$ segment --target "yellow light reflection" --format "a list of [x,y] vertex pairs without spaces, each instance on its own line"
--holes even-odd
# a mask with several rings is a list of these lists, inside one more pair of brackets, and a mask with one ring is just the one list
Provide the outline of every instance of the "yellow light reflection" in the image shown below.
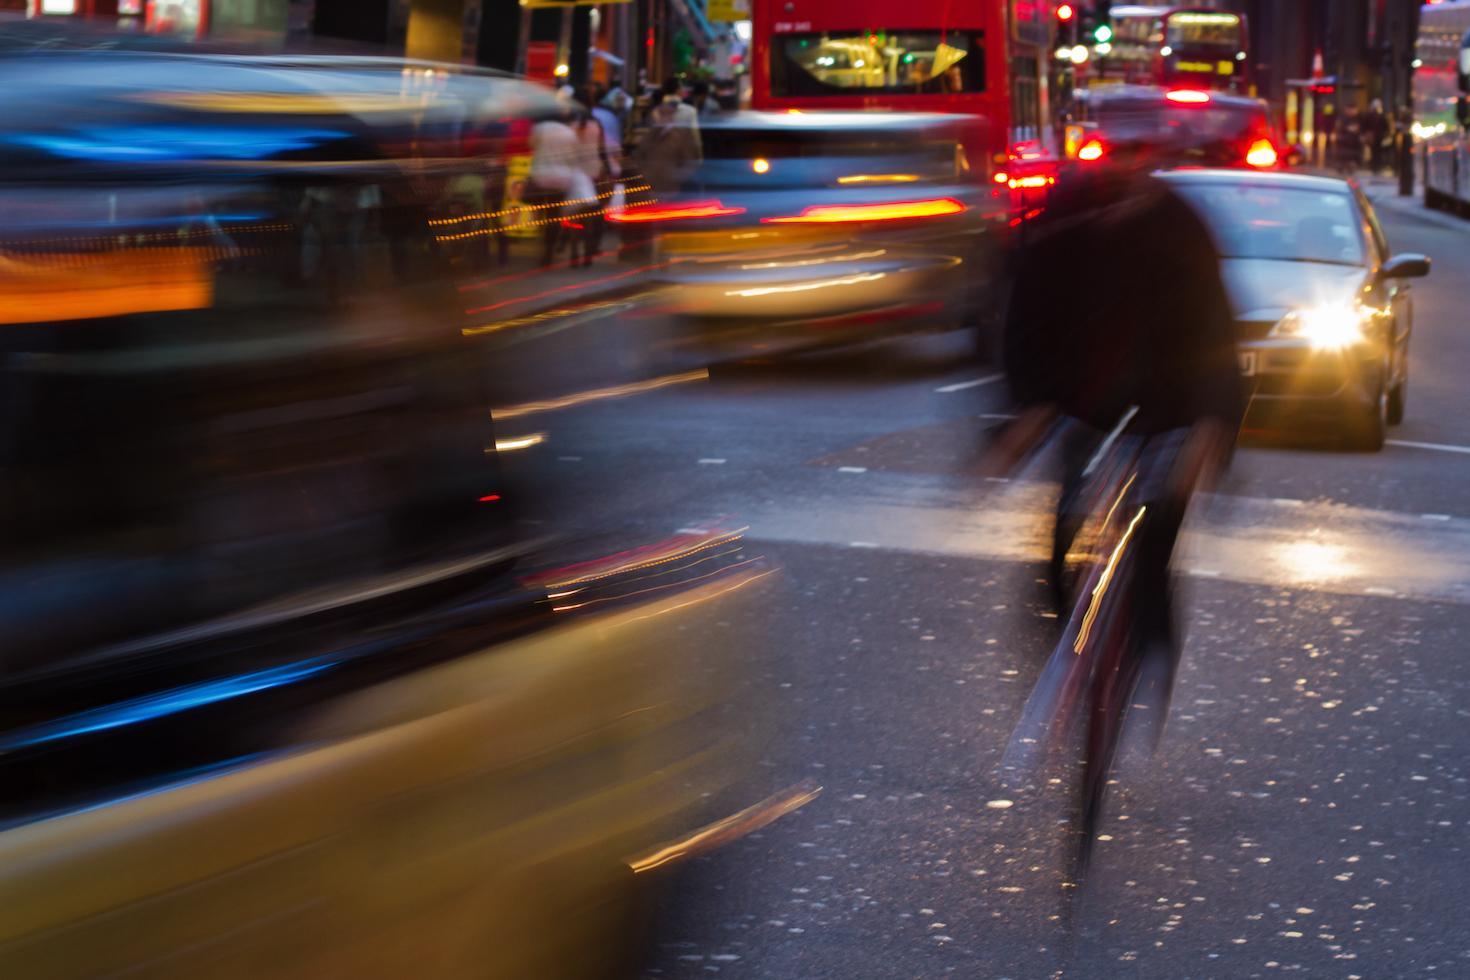
[[524,436],[496,441],[495,450],[499,452],[522,449],[546,442],[547,432],[539,432]]
[[839,184],[850,184],[874,182],[910,182],[919,180],[918,175],[906,174],[885,174],[875,175],[861,174],[846,176],[838,178]]
[[674,384],[708,379],[708,369],[701,368],[695,370],[630,384],[589,391],[538,402],[534,402],[494,409],[491,416],[496,420],[513,418],[536,413],[581,405],[589,402],[641,393]]
[[743,290],[727,291],[726,295],[731,296],[753,297],[777,293],[798,292],[830,287],[854,284],[885,278],[886,273],[869,274],[783,286],[760,287]]
[[1146,507],[1140,507],[1120,539],[1111,556],[1098,584],[1093,590],[1091,602],[1074,645],[1074,652],[1080,653],[1086,643],[1093,623],[1121,555],[1135,529],[1146,513]]

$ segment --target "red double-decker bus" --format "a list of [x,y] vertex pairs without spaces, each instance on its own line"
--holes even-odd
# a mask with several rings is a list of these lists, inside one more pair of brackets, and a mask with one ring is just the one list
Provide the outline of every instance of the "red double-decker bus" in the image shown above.
[[974,117],[976,131],[966,144],[983,152],[991,177],[1024,170],[1026,161],[1050,156],[1051,139],[1045,107],[1047,57],[1052,36],[1053,5],[1047,0],[907,0],[753,0],[752,106],[760,110],[873,110],[964,113]]
[[1216,8],[1119,5],[1110,8],[1107,40],[1093,46],[1086,73],[1089,79],[1133,84],[1212,89],[1253,96],[1248,76],[1248,28],[1243,15]]

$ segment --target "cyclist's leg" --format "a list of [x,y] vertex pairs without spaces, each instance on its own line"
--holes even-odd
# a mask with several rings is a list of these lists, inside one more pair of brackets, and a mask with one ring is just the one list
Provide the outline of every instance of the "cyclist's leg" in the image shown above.
[[1166,723],[1181,647],[1174,622],[1171,560],[1193,488],[1183,485],[1181,458],[1187,430],[1176,430],[1151,439],[1140,466],[1148,477],[1143,487],[1149,497],[1149,517],[1140,529],[1130,589],[1130,607],[1133,611],[1136,655],[1138,659],[1137,688],[1130,700],[1133,710],[1128,741],[1150,756],[1157,747]]
[[[1150,438],[1140,454],[1131,500],[1143,508],[1136,525],[1114,560],[1120,589],[1117,611],[1111,618],[1092,681],[1078,835],[1077,876],[1085,874],[1103,807],[1114,760],[1134,703],[1142,707],[1135,715],[1145,722],[1150,749],[1161,733],[1178,657],[1172,626],[1169,562],[1182,521],[1185,504],[1171,479],[1187,430],[1178,430]],[[1140,681],[1147,686],[1146,700],[1138,701]]]

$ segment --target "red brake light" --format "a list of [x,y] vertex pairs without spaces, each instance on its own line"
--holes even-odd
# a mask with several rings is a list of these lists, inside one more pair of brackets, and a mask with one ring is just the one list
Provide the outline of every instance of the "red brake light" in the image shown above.
[[1165,98],[1176,103],[1197,104],[1208,103],[1211,99],[1209,93],[1197,90],[1174,90],[1166,92]]
[[952,197],[926,200],[859,205],[825,205],[809,206],[798,216],[762,218],[762,223],[833,223],[894,220],[910,218],[943,216],[961,213],[967,210],[964,204]]
[[613,222],[630,223],[637,223],[689,218],[701,218],[739,214],[744,213],[746,209],[739,207],[724,207],[719,200],[704,200],[661,205],[651,205],[643,207],[607,212],[606,219]]
[[1085,144],[1078,152],[1078,159],[1085,161],[1095,161],[1101,158],[1104,154],[1104,149],[1101,143],[1094,140]]
[[1278,154],[1270,140],[1262,138],[1257,140],[1252,143],[1246,156],[1246,161],[1249,165],[1263,168],[1275,165],[1278,159]]
[[997,184],[1006,184],[1009,180],[1009,173],[1002,171],[994,174],[993,177],[993,181]]

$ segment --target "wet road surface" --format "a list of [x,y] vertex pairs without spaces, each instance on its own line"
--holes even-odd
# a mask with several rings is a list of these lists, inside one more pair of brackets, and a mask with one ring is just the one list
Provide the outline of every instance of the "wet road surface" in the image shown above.
[[547,436],[523,466],[564,488],[540,516],[597,505],[608,526],[654,536],[723,519],[748,527],[752,546],[786,565],[786,601],[769,610],[778,647],[772,674],[752,679],[786,710],[767,760],[772,789],[812,775],[826,786],[821,798],[756,834],[664,879],[648,977],[1091,977],[1243,978],[1295,973],[1348,980],[1470,975],[1470,931],[1464,927],[1470,787],[1464,768],[1470,701],[1461,667],[1470,608],[1470,395],[1461,381],[1470,364],[1462,312],[1470,296],[1470,231],[1382,208],[1394,251],[1425,251],[1436,261],[1433,276],[1414,285],[1417,309],[1407,416],[1381,454],[1345,453],[1330,440],[1288,439],[1243,446],[1217,497],[1198,501],[1178,559],[1188,640],[1166,738],[1155,764],[1119,772],[1086,892],[1068,909],[1059,890],[1064,783],[1008,795],[1003,807],[993,770],[1031,685],[1060,631],[1039,581],[1051,487],[1000,480],[976,460],[986,431],[1007,413],[1003,382],[970,359],[966,334],[912,339],[799,359],[716,368],[707,379],[514,420]]

